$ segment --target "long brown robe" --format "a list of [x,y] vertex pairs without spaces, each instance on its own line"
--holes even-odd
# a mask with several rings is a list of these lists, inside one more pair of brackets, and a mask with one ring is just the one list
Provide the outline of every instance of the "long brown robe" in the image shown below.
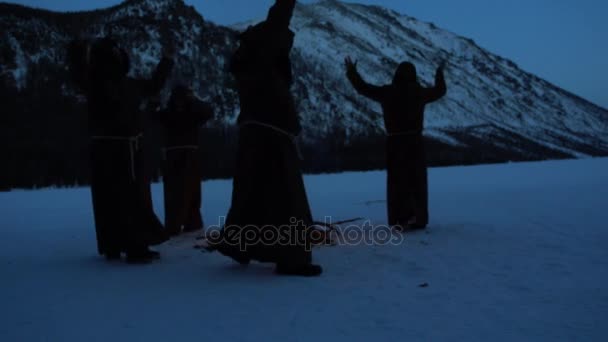
[[165,161],[163,171],[165,225],[168,231],[174,234],[178,233],[182,228],[187,231],[202,229],[204,225],[200,211],[202,202],[201,186],[201,160],[199,150],[199,131],[201,126],[213,116],[213,110],[208,104],[191,98],[184,108],[178,108],[174,104],[170,103],[166,111],[161,113],[161,122],[165,129],[166,136]]
[[[294,34],[288,28],[291,12],[279,3],[272,8],[266,21],[250,28],[241,35],[240,46],[233,57],[230,71],[235,75],[241,104],[241,112],[238,120],[240,127],[236,171],[234,178],[231,208],[228,214],[223,236],[235,245],[226,242],[220,246],[219,251],[242,263],[251,260],[288,265],[305,265],[311,263],[311,254],[306,232],[313,220],[303,181],[298,150],[294,140],[300,131],[300,124],[290,89],[292,82],[291,62],[289,56],[293,43]],[[267,241],[261,237],[269,233]]]
[[438,69],[434,87],[426,88],[417,83],[415,67],[409,63],[403,63],[398,69],[392,84],[384,86],[376,86],[366,83],[357,72],[349,73],[348,78],[359,93],[381,104],[384,115],[385,126],[387,131],[386,153],[387,161],[387,204],[389,225],[394,226],[400,225],[404,226],[415,217],[415,225],[420,228],[425,227],[429,222],[428,199],[428,183],[426,155],[423,135],[424,111],[426,105],[439,99],[444,96],[447,90],[442,69]]
[[91,140],[90,146],[91,160],[91,187],[98,251],[102,255],[115,255],[121,252],[138,251],[151,245],[159,244],[167,240],[162,225],[153,211],[150,193],[150,183],[145,175],[143,154],[141,150],[143,131],[139,107],[143,99],[158,93],[167,78],[172,66],[172,61],[164,59],[160,62],[151,80],[134,79],[116,75],[115,70],[122,65],[114,59],[113,46],[107,39],[91,47],[92,61],[83,68],[84,64],[74,69],[86,75],[76,76],[87,97],[89,129]]

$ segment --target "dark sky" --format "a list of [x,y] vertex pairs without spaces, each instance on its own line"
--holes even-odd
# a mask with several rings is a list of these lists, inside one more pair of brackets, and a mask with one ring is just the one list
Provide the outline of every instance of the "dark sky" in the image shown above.
[[[473,39],[481,46],[518,63],[522,68],[608,109],[608,92],[604,86],[608,74],[608,0],[602,0],[433,0],[358,0],[359,3],[382,5],[425,21],[432,21],[438,26]],[[273,0],[185,0],[192,4],[208,19],[221,24],[230,24],[258,17],[262,17]],[[9,0],[17,3],[56,10],[79,10],[97,8],[117,4],[120,0]]]

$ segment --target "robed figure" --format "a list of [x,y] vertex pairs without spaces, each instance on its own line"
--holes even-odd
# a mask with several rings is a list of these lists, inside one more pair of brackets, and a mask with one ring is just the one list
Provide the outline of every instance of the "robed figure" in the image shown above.
[[286,275],[316,276],[322,273],[321,267],[312,264],[312,256],[307,231],[313,221],[302,177],[300,155],[295,141],[301,129],[291,90],[293,79],[290,55],[294,40],[294,33],[288,28],[295,5],[295,0],[277,0],[270,10],[266,20],[248,29],[240,35],[240,44],[231,61],[230,70],[236,79],[241,108],[238,120],[239,134],[236,169],[234,177],[231,207],[228,213],[221,241],[216,247],[219,251],[241,263],[245,264],[252,260],[277,264],[276,273]]
[[358,72],[356,63],[347,56],[346,61],[347,76],[358,93],[381,104],[383,111],[385,127],[387,132],[386,150],[387,166],[387,197],[388,219],[389,225],[400,230],[413,230],[426,228],[429,221],[428,200],[428,188],[427,165],[423,133],[425,105],[438,100],[444,96],[447,90],[443,70],[443,65],[436,70],[435,85],[431,87],[423,87],[418,81],[415,65],[408,62],[401,63],[395,73],[392,84],[382,86],[378,86],[366,83]]
[[172,60],[162,58],[151,79],[136,79],[127,76],[130,64],[128,54],[112,38],[103,38],[92,41],[73,41],[68,48],[68,58],[71,74],[86,96],[88,104],[88,120],[90,139],[91,188],[98,252],[110,259],[119,259],[122,253],[126,253],[128,263],[148,262],[159,257],[158,253],[150,250],[149,246],[157,245],[167,240],[167,235],[153,210],[150,195],[150,184],[144,166],[144,155],[142,150],[143,122],[141,107],[144,100],[157,94],[161,89],[172,68]]
[[199,149],[199,134],[201,126],[213,117],[213,109],[209,104],[199,99],[188,86],[178,85],[173,90],[166,110],[159,113],[160,121],[165,131],[165,138],[163,178],[165,217],[165,226],[170,235],[177,235],[183,232],[192,232],[205,228],[201,213],[202,196],[201,171],[201,157]]

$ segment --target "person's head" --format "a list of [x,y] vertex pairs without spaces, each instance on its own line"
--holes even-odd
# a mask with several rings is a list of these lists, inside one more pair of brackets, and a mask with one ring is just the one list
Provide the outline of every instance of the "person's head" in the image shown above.
[[397,85],[401,85],[413,83],[417,83],[417,73],[415,65],[409,62],[402,62],[398,67],[395,73],[393,80],[393,84]]
[[66,52],[66,61],[72,77],[75,80],[80,80],[87,77],[88,70],[87,51],[88,51],[90,42],[86,40],[79,39],[75,39],[70,42],[67,47]]
[[119,82],[126,77],[129,70],[129,58],[125,51],[119,48],[117,43],[109,37],[97,39],[76,39],[71,41],[67,47],[66,61],[73,81],[79,85],[91,89],[89,86],[93,86],[97,90],[105,89],[105,91],[115,92],[111,90],[115,83]]
[[169,102],[169,106],[174,110],[180,111],[185,109],[193,95],[193,91],[190,87],[180,84],[173,88]]
[[130,62],[129,57],[125,50],[120,48],[117,42],[111,38],[106,37],[104,38],[96,39],[89,44],[86,54],[86,60],[91,73],[107,80],[113,81],[122,79],[128,74],[130,67]]
[[270,8],[266,21],[269,24],[278,28],[288,28],[292,17],[295,6],[296,0],[276,0],[275,4]]

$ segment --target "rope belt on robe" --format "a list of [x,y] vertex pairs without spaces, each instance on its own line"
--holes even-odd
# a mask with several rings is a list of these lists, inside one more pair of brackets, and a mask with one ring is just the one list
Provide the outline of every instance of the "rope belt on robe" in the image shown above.
[[239,125],[240,127],[251,126],[257,126],[269,129],[279,133],[289,138],[293,144],[296,150],[299,159],[303,161],[303,157],[301,151],[297,142],[297,136],[279,127],[269,124],[254,120],[250,120],[243,122]]
[[175,146],[167,147],[163,148],[163,157],[165,161],[167,158],[167,153],[170,152],[178,150],[195,150],[199,149],[199,146],[197,145],[178,145],[180,146]]
[[98,141],[119,141],[128,142],[129,146],[130,158],[130,168],[132,179],[136,180],[135,154],[135,153],[139,151],[140,147],[140,142],[143,137],[143,133],[139,133],[138,135],[130,136],[92,136],[91,139]]

